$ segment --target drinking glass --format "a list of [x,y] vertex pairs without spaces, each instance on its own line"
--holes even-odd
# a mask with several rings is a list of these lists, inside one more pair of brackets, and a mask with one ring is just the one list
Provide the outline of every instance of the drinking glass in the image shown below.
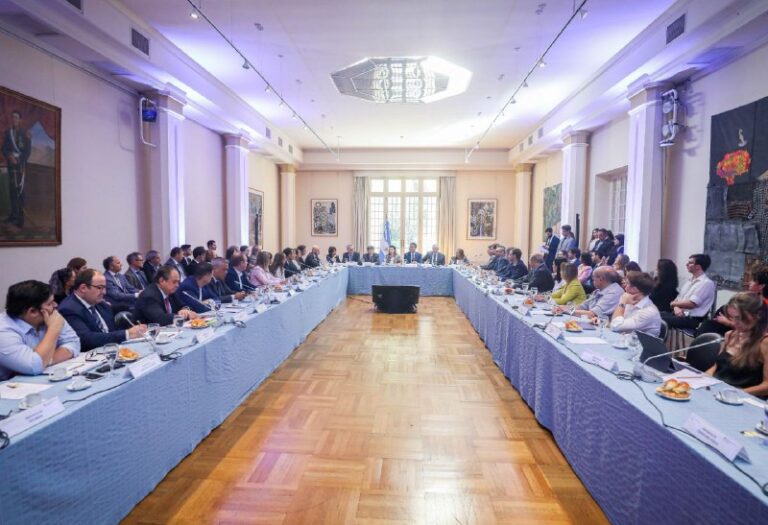
[[173,319],[173,326],[177,328],[182,328],[184,323],[184,319],[183,317],[179,315],[175,315]]
[[119,346],[114,343],[110,343],[103,346],[103,352],[107,359],[108,363],[110,367],[110,376],[116,376],[117,374],[115,371],[115,363],[117,359],[119,351]]
[[604,335],[605,329],[607,325],[607,319],[605,318],[598,318],[599,337],[604,339]]
[[523,293],[527,296],[529,287],[529,283],[523,283],[522,286]]
[[627,342],[630,349],[632,357],[631,358],[632,361],[639,362],[641,354],[641,345],[638,337],[636,333],[632,332]]
[[537,287],[531,287],[530,290],[531,294],[534,298],[535,301],[535,297],[538,295],[538,291]]
[[149,323],[147,326],[147,334],[154,342],[154,340],[157,336],[159,332],[160,325],[157,323]]

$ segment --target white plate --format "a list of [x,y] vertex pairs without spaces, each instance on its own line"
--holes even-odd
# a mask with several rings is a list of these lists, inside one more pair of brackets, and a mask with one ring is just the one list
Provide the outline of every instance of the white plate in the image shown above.
[[724,404],[736,406],[743,405],[743,401],[739,398],[737,397],[736,401],[733,402],[727,401],[722,397],[721,392],[717,392],[714,396],[716,400]]
[[627,350],[630,348],[629,347],[626,343],[620,342],[614,342],[616,343],[611,343],[611,346],[614,348],[622,350]]
[[768,429],[765,425],[763,421],[761,421],[757,423],[755,427],[757,431],[761,433],[761,434],[768,435]]
[[672,401],[681,402],[685,402],[690,401],[690,400],[692,396],[689,391],[689,394],[687,398],[678,398],[669,396],[661,392],[655,390],[655,394],[665,399]]
[[78,388],[74,388],[74,385],[72,384],[67,385],[67,390],[71,392],[75,392],[85,390],[91,387],[92,386],[92,382],[88,380],[86,380],[86,381],[82,387]]
[[55,378],[52,374],[48,374],[48,378],[50,382],[58,382],[65,381],[72,378],[74,374],[68,373],[64,376],[59,378]]

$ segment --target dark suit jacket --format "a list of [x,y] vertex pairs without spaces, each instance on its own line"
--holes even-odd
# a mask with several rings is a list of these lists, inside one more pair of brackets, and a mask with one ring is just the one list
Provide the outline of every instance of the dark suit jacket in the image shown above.
[[171,307],[171,313],[167,313],[164,303],[162,292],[155,283],[143,291],[137,300],[134,312],[137,321],[143,323],[157,323],[162,326],[171,324],[173,321],[174,314],[181,310],[184,306],[174,294],[168,297]]
[[423,260],[425,263],[429,263],[435,265],[445,265],[446,262],[445,255],[439,251],[432,261],[434,252],[430,251],[424,255]]
[[328,253],[326,256],[326,261],[330,264],[340,263],[341,262],[338,256],[338,255],[331,257]]
[[133,287],[136,291],[140,291],[147,287],[151,282],[146,276],[146,274],[141,270],[138,271],[138,276],[133,270],[129,268],[124,274],[126,279]]
[[193,258],[190,255],[187,259],[187,256],[182,258],[181,264],[187,276],[193,275],[193,269],[195,262]]
[[146,260],[143,266],[143,272],[147,279],[150,284],[153,282],[156,271],[157,271],[156,268],[147,261]]
[[255,290],[257,287],[249,281],[247,274],[244,272],[239,280],[235,269],[230,267],[225,279],[226,285],[232,290],[249,292]]
[[342,262],[346,263],[347,262],[355,262],[359,263],[361,261],[360,257],[360,253],[354,251],[351,258],[351,260],[348,252],[344,252],[343,256],[342,257]]
[[128,310],[134,307],[136,299],[136,292],[139,291],[129,283],[125,275],[121,274],[114,275],[109,270],[104,273],[106,280],[106,298],[108,302],[112,304],[114,309],[119,310]]
[[97,321],[90,312],[74,294],[70,294],[58,307],[59,312],[76,332],[81,342],[81,349],[85,351],[102,346],[109,343],[120,343],[126,340],[126,331],[117,329],[111,308],[104,302],[99,303],[95,307],[107,326],[108,332],[104,332],[100,329]]
[[214,296],[218,297],[222,303],[229,303],[233,301],[233,295],[236,293],[228,287],[225,282],[219,280],[214,277],[208,285],[206,286]]
[[497,261],[497,258],[494,254],[489,260],[489,262],[485,265],[481,266],[481,269],[489,270],[490,269],[494,269]]
[[379,254],[375,253],[369,256],[366,252],[362,257],[364,263],[365,262],[377,264],[379,263]]
[[560,240],[557,236],[553,235],[547,243],[547,247],[548,251],[545,257],[545,264],[547,268],[551,269],[559,247]]
[[418,251],[414,252],[413,262],[411,259],[411,253],[412,252],[408,251],[403,255],[403,262],[407,264],[408,263],[421,263],[422,261],[422,256]]
[[319,256],[311,252],[306,256],[305,261],[305,265],[310,268],[314,268],[320,266],[321,262],[320,261]]
[[508,267],[510,264],[506,257],[498,257],[493,268],[496,272],[499,277],[506,272]]
[[513,280],[517,280],[525,278],[528,274],[528,269],[523,261],[519,261],[515,264],[509,263],[506,267],[503,272],[498,273],[498,276],[502,279],[506,280],[509,279]]
[[528,274],[527,280],[529,284],[529,288],[537,288],[539,293],[551,291],[554,287],[554,280],[551,273],[545,265],[541,265],[535,269],[531,270]]
[[600,241],[595,245],[594,251],[598,253],[600,257],[608,257],[613,247],[612,242],[608,239]]
[[294,275],[299,274],[302,270],[300,264],[294,260],[286,261],[284,268],[284,274],[286,278],[290,278]]
[[179,271],[180,277],[182,281],[186,279],[187,275],[182,264],[181,263],[177,263],[173,258],[169,258],[166,262],[165,265],[174,267]]
[[181,303],[198,313],[210,312],[210,308],[203,306],[183,293],[185,292],[201,301],[205,301],[209,299],[213,300],[217,300],[218,296],[213,293],[207,285],[202,288],[199,288],[195,277],[187,277],[180,285],[178,289],[174,295],[178,298]]

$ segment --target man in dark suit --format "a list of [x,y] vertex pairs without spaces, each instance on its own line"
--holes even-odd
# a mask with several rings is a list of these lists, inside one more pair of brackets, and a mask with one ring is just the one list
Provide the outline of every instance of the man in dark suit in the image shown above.
[[140,252],[131,252],[127,257],[128,268],[124,274],[127,281],[139,292],[149,286],[150,282],[143,271],[144,257]]
[[226,285],[231,289],[237,292],[251,292],[256,290],[258,287],[250,282],[246,273],[245,274],[248,262],[243,256],[238,253],[232,256],[230,263],[230,267],[225,279]]
[[414,263],[422,263],[422,256],[417,250],[416,252],[417,244],[413,242],[409,246],[409,251],[404,254],[403,260],[405,264]]
[[505,273],[509,264],[509,262],[506,256],[506,248],[502,245],[498,244],[496,249],[495,256],[495,260],[493,264],[489,269],[496,272],[498,276],[499,275]]
[[206,249],[202,246],[198,246],[193,249],[192,254],[192,259],[188,266],[187,276],[194,274],[195,268],[198,265],[206,262]]
[[154,282],[154,278],[155,274],[161,266],[161,258],[159,253],[155,250],[149,250],[145,257],[145,261],[143,267],[143,271],[149,283]]
[[188,277],[183,281],[175,294],[181,302],[194,311],[198,313],[204,313],[210,311],[215,301],[219,300],[218,295],[213,292],[208,286],[212,279],[212,263],[203,263],[196,266],[195,274]]
[[432,244],[432,250],[425,255],[423,259],[425,263],[430,264],[437,266],[445,265],[445,255],[439,251],[439,248],[437,244]]
[[157,270],[153,284],[143,291],[138,298],[134,311],[136,319],[141,322],[169,325],[173,322],[174,315],[179,315],[186,319],[194,319],[198,317],[196,313],[184,306],[174,294],[178,289],[180,282],[179,274],[175,267],[163,266]]
[[593,252],[598,254],[599,258],[608,258],[613,247],[611,242],[608,237],[608,233],[606,229],[600,228],[598,231],[598,240],[594,247]]
[[553,234],[553,229],[549,226],[545,231],[545,241],[542,247],[542,253],[544,253],[544,262],[547,268],[551,269],[559,247],[560,239]]
[[502,272],[497,272],[499,278],[505,280],[517,280],[525,278],[528,274],[528,270],[522,259],[522,251],[518,248],[510,248],[507,252],[507,258],[508,264]]
[[494,269],[497,261],[496,250],[498,243],[494,243],[489,245],[487,249],[487,253],[490,257],[488,262],[486,265],[482,265],[481,268],[485,270]]
[[284,272],[284,276],[288,278],[301,273],[302,269],[300,265],[296,259],[296,250],[288,247],[283,250],[283,254],[285,257]]
[[346,244],[346,250],[342,257],[342,262],[345,263],[351,262],[358,263],[360,262],[360,256],[359,252],[355,252],[352,244]]
[[554,280],[551,272],[544,263],[544,256],[541,254],[535,254],[530,257],[529,264],[530,270],[526,279],[529,285],[529,288],[536,288],[540,294],[541,293],[551,291],[554,287]]
[[207,287],[211,292],[215,296],[223,303],[229,303],[235,300],[240,300],[244,299],[246,295],[246,291],[234,291],[227,286],[225,281],[229,268],[229,262],[225,259],[221,257],[217,257],[211,261],[212,269],[212,278]]
[[194,273],[190,270],[190,266],[193,261],[192,246],[189,244],[182,244],[181,247],[182,255],[181,264],[184,270],[187,275],[191,275]]
[[120,260],[115,256],[110,256],[104,259],[103,264],[105,271],[104,275],[107,287],[106,292],[106,300],[111,306],[114,313],[132,309],[140,292],[129,283],[125,275],[121,274],[122,264]]
[[305,260],[306,254],[306,246],[302,244],[297,246],[296,251],[296,261],[302,269],[302,270],[306,268]]
[[366,247],[366,252],[363,256],[363,262],[377,264],[379,263],[379,254],[374,251],[375,250],[374,246],[370,245]]
[[82,350],[90,350],[111,343],[121,343],[126,340],[143,336],[148,328],[144,325],[139,324],[127,330],[116,329],[112,309],[103,301],[107,287],[105,275],[93,269],[87,269],[80,272],[76,277],[72,293],[61,304],[58,309],[80,338]]
[[306,257],[304,263],[306,267],[311,268],[315,268],[321,266],[320,253],[320,249],[318,245],[313,245],[310,252]]
[[183,268],[182,261],[183,260],[182,251],[180,247],[175,247],[171,249],[169,260],[166,261],[165,265],[172,266],[176,268],[180,275],[182,281],[186,279],[187,275]]

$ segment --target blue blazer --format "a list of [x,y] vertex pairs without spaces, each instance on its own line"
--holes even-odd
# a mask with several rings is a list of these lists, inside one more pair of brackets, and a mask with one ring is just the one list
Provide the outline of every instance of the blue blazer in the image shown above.
[[360,253],[358,252],[353,252],[353,253],[350,259],[349,253],[345,251],[343,254],[342,258],[342,262],[346,263],[349,262],[355,262],[359,263],[360,261]]
[[230,268],[227,273],[225,280],[226,285],[232,290],[236,292],[241,291],[249,292],[254,291],[257,287],[250,282],[245,272],[244,271],[239,281],[235,268]]
[[551,271],[553,263],[558,251],[560,240],[557,236],[553,235],[549,240],[547,244],[548,251],[545,257],[545,264],[550,271]]
[[518,280],[523,278],[528,275],[528,269],[523,261],[519,261],[515,264],[508,263],[506,267],[503,272],[499,272],[498,275],[501,278],[505,280],[509,279],[514,280]]
[[494,269],[499,277],[505,274],[510,264],[506,257],[498,257],[494,265]]
[[211,310],[193,300],[184,293],[185,292],[203,302],[209,299],[215,300],[219,298],[211,290],[207,285],[201,289],[198,285],[195,277],[187,277],[180,285],[175,294],[181,303],[197,313],[203,313]]
[[106,271],[104,273],[106,280],[106,300],[116,307],[120,307],[123,309],[129,309],[133,307],[135,303],[138,290],[132,285],[128,281],[125,275],[119,274],[115,277],[112,272]]
[[411,262],[411,252],[409,251],[404,254],[403,259],[404,263],[421,263],[422,261],[422,256],[418,251],[414,252],[413,262],[412,260]]
[[444,253],[439,252],[433,257],[434,252],[430,250],[423,258],[423,261],[430,263],[437,266],[445,265],[446,261]]
[[59,312],[76,332],[81,342],[81,348],[84,352],[110,343],[121,343],[126,340],[126,331],[117,329],[111,309],[104,301],[94,306],[106,324],[108,332],[102,332],[97,321],[91,313],[74,294],[69,294],[58,307]]

